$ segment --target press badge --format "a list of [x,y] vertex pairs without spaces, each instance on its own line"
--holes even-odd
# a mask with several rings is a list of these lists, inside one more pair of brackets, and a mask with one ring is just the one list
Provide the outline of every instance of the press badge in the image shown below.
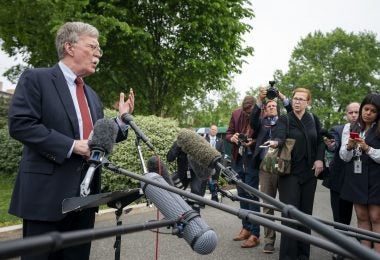
[[187,178],[190,179],[191,179],[191,174],[190,170],[187,170]]
[[354,173],[357,174],[361,174],[362,172],[362,162],[359,158],[358,160],[354,160]]

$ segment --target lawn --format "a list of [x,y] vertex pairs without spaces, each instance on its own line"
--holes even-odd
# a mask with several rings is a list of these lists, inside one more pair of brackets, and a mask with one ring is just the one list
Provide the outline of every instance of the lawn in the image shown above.
[[12,215],[8,214],[8,210],[14,182],[15,177],[11,175],[4,174],[0,174],[1,181],[0,184],[0,191],[1,189],[0,196],[0,227],[8,226],[17,224],[21,224],[21,219]]

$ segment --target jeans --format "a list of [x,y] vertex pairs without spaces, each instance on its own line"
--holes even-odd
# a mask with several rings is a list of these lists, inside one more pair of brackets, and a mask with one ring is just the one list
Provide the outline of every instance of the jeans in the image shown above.
[[[245,164],[242,157],[238,157],[237,160],[232,162],[232,169],[238,174],[242,181],[244,183],[258,190],[259,178],[259,170],[253,168],[253,164],[252,155],[247,155],[245,159]],[[247,220],[242,219],[243,228],[249,231],[258,238],[260,235],[260,227],[258,224],[252,223]],[[250,203],[241,201],[240,204],[240,208],[243,209],[253,211],[260,212],[260,206]],[[258,198],[253,195],[251,195],[246,191],[238,186],[237,185],[238,196],[248,199],[258,201]]]

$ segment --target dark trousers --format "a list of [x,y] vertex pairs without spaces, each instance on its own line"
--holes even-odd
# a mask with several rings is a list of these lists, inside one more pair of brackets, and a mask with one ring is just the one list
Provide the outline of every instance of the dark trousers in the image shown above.
[[[280,201],[286,204],[291,204],[301,211],[307,214],[312,214],[315,193],[317,181],[317,179],[313,177],[306,180],[302,180],[298,177],[293,175],[282,177],[279,178],[279,195]],[[280,255],[279,259],[285,259],[289,260],[300,259],[309,259],[310,253],[310,244],[302,242],[290,237],[283,233],[281,234]],[[305,227],[287,223],[282,223],[282,224],[306,233],[310,235],[311,230]]]
[[[37,235],[41,235],[47,233],[55,231],[62,232],[85,229],[91,229],[94,227],[95,215],[95,209],[92,208],[77,212],[72,212],[68,214],[65,218],[60,221],[53,222],[29,220],[23,219],[23,237],[29,237]],[[35,255],[22,256],[21,260],[68,260],[89,259],[90,252],[91,246],[91,242],[76,246],[65,248],[58,251],[52,252],[48,252]]]
[[352,215],[353,207],[353,203],[349,201],[344,200],[340,198],[340,193],[336,192],[337,191],[330,190],[330,199],[333,216],[334,221],[337,222],[348,225],[350,225]]
[[191,192],[200,196],[204,196],[206,191],[207,185],[207,179],[204,180],[200,178],[191,170],[191,181],[190,186]]
[[[237,172],[242,182],[258,190],[259,180],[259,170],[253,168],[252,160],[252,156],[247,156],[245,161],[249,163],[243,164],[243,159],[241,158],[236,161],[232,162],[232,166],[233,170]],[[260,226],[245,219],[243,219],[242,222],[243,228],[249,231],[254,235],[258,237],[260,236]],[[260,207],[254,204],[242,201],[240,201],[240,208],[253,211],[260,212]],[[257,197],[249,194],[248,192],[238,186],[237,187],[238,196],[251,200],[259,201]]]

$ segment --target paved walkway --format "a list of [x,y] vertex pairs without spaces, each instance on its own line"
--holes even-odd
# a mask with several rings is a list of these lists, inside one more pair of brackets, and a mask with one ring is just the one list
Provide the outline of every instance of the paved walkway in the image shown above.
[[[241,220],[235,216],[209,206],[201,211],[202,217],[209,226],[213,228],[218,236],[218,243],[217,247],[212,254],[204,256],[198,254],[194,252],[185,240],[170,234],[160,234],[158,238],[158,259],[176,259],[187,260],[200,259],[204,260],[227,259],[257,259],[261,260],[270,259],[278,259],[279,243],[281,234],[278,233],[278,240],[276,241],[274,254],[266,254],[262,252],[263,243],[255,248],[244,249],[240,247],[241,242],[232,241],[232,239],[239,231],[241,227]],[[150,231],[144,231],[128,234],[122,236],[121,253],[121,259],[131,259],[135,260],[144,259],[155,259],[156,245],[156,234]],[[122,216],[123,224],[135,224],[156,219],[157,211],[144,205],[136,205],[131,212]],[[319,181],[316,194],[314,208],[314,215],[328,220],[332,220],[329,199],[329,190],[320,185]],[[109,238],[93,241],[91,255],[91,259],[108,260],[115,259],[113,245],[115,240],[114,236]],[[115,215],[113,212],[103,213],[99,214],[96,219],[96,227],[111,227],[116,225]],[[319,260],[324,259],[331,259],[331,253],[317,247],[311,245],[311,259]],[[0,240],[6,240],[20,237],[21,233],[19,229],[6,232],[0,232]],[[234,202],[227,198],[223,198],[223,203],[238,208],[239,206],[238,202]],[[160,232],[170,233],[170,229],[163,228]]]

